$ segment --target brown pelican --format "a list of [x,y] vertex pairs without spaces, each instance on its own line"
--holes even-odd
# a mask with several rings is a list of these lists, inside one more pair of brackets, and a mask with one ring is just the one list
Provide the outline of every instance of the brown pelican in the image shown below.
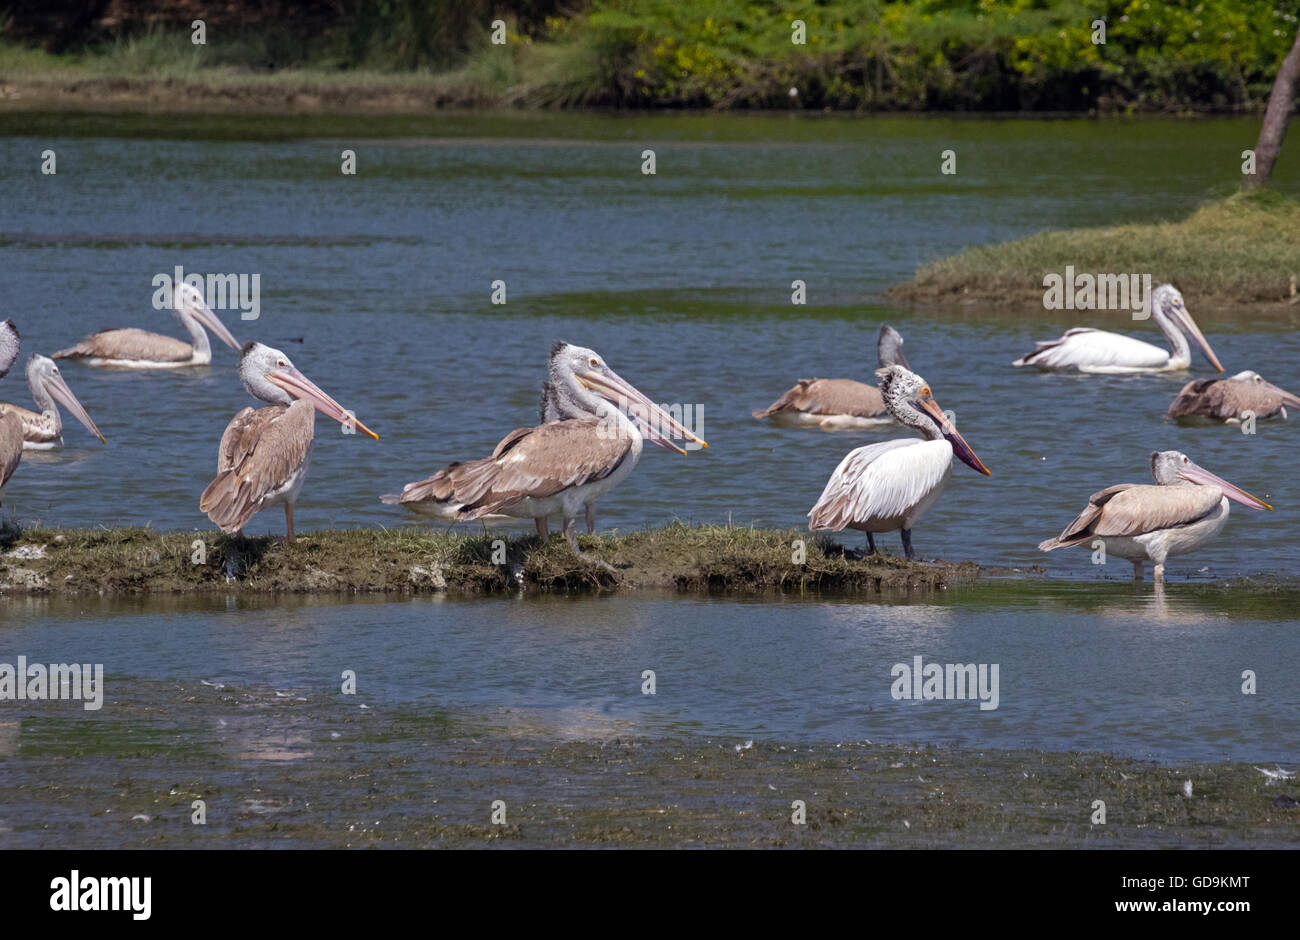
[[211,360],[211,346],[205,326],[233,349],[240,349],[239,344],[205,302],[200,292],[192,284],[180,283],[173,292],[173,311],[192,338],[189,343],[167,336],[132,328],[108,330],[93,334],[74,346],[54,353],[53,359],[85,359],[90,365],[142,369],[165,369],[208,364]]
[[29,360],[26,370],[31,395],[39,411],[34,411],[11,404],[2,405],[6,410],[18,416],[22,425],[24,449],[50,449],[62,446],[62,422],[58,404],[62,405],[93,434],[105,443],[105,439],[62,377],[57,365],[47,356],[33,355]]
[[1157,485],[1119,484],[1092,494],[1088,507],[1073,520],[1059,536],[1041,542],[1038,547],[1044,551],[1102,540],[1106,552],[1133,562],[1135,580],[1142,581],[1143,563],[1147,558],[1154,562],[1154,581],[1164,583],[1164,564],[1168,556],[1189,554],[1216,536],[1229,516],[1229,499],[1255,509],[1272,509],[1269,505],[1193,463],[1185,454],[1174,450],[1151,453],[1151,471]]
[[[0,497],[21,460],[24,444],[22,420],[8,405],[0,405]],[[7,374],[18,357],[20,350],[20,335],[10,319],[0,321],[0,379]]]
[[[767,409],[752,411],[753,418],[770,420],[773,424],[783,427],[814,426],[826,430],[856,429],[886,424],[891,420],[878,388],[850,379],[813,379],[800,380]],[[900,334],[889,325],[882,325],[878,334],[877,347],[878,363],[881,368],[896,364],[911,369],[902,351],[903,340]]]
[[202,493],[200,507],[224,532],[239,532],[260,509],[282,501],[286,520],[286,543],[294,540],[293,507],[307,472],[311,456],[316,410],[348,427],[353,425],[378,440],[378,436],[346,411],[339,404],[300,372],[283,352],[252,341],[243,348],[238,369],[244,388],[254,397],[271,404],[258,410],[248,406],[233,418],[220,439],[217,476]]
[[1257,419],[1279,417],[1287,419],[1286,405],[1300,408],[1300,398],[1266,381],[1256,372],[1246,370],[1229,378],[1196,380],[1185,385],[1170,406],[1168,413],[1172,418],[1187,418],[1200,417],[1228,423],[1240,423],[1244,412],[1252,412]]
[[866,532],[870,553],[876,552],[873,533],[899,530],[907,560],[915,558],[910,535],[915,522],[935,503],[949,481],[954,454],[972,468],[986,475],[990,474],[941,410],[924,379],[901,366],[895,365],[876,371],[886,406],[898,423],[919,430],[925,440],[899,439],[868,445],[851,451],[834,471],[815,506],[809,511],[809,530],[843,531],[846,527]]
[[581,556],[573,526],[580,509],[589,513],[597,500],[629,475],[639,460],[644,439],[682,454],[688,452],[667,438],[670,433],[708,446],[610,368],[594,350],[558,342],[552,349],[550,389],[543,394],[542,417],[552,414],[558,418],[535,427],[517,429],[505,437],[488,458],[454,463],[429,478],[405,485],[401,493],[382,496],[381,501],[450,520],[475,520],[494,514],[535,520],[539,535],[547,535],[546,518],[557,513],[562,516],[564,536],[575,553]]
[[1170,342],[1171,351],[1116,333],[1089,328],[1071,328],[1057,340],[1038,342],[1036,350],[1013,362],[1013,366],[1033,366],[1045,371],[1077,371],[1086,373],[1126,374],[1174,371],[1187,369],[1191,362],[1189,345],[1183,331],[1194,337],[1215,369],[1224,371],[1219,361],[1185,306],[1180,292],[1170,284],[1162,284],[1150,293],[1151,316]]

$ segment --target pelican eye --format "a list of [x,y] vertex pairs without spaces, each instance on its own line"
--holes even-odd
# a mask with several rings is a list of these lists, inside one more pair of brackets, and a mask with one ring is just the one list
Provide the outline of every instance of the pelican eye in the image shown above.
[[596,368],[600,367],[600,360],[594,357],[590,359],[589,363],[591,367]]
[[923,399],[927,399],[933,396],[930,387],[927,385],[921,388],[919,392],[919,396]]
[[281,359],[277,361],[277,367],[283,368],[288,366],[287,360]]

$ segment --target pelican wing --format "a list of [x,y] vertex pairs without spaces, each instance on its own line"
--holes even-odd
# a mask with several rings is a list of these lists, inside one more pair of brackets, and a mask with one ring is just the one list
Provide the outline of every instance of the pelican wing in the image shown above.
[[536,427],[515,429],[497,445],[491,458],[454,463],[427,479],[406,485],[399,496],[384,496],[383,502],[407,504],[432,501],[457,505],[459,518],[474,519],[507,509],[525,499],[551,497],[569,488],[605,478],[622,464],[632,450],[632,438],[614,433],[602,419],[586,418],[550,422]]
[[1260,418],[1271,417],[1283,407],[1281,397],[1276,391],[1251,381],[1236,379],[1203,379],[1190,382],[1184,386],[1169,408],[1169,417],[1200,416],[1222,421],[1240,418],[1244,412],[1250,411]]
[[55,352],[52,358],[57,359],[97,358],[113,360],[164,362],[187,362],[193,357],[193,348],[190,343],[171,337],[134,328],[108,330],[93,334],[72,347]]
[[223,434],[218,461],[219,473],[201,495],[200,508],[224,531],[233,532],[243,527],[266,502],[288,484],[308,456],[314,434],[314,407],[309,401],[299,400],[289,406],[277,405],[255,410],[248,407],[237,414]]
[[883,416],[886,412],[883,400],[878,388],[857,381],[845,379],[815,379],[800,380],[767,409],[753,412],[754,418],[765,418],[780,412],[794,412],[819,415],[849,415],[866,418]]
[[6,406],[0,404],[0,490],[3,488],[15,471],[21,459],[23,450],[23,428],[21,418]]
[[1056,340],[1037,343],[1037,349],[1015,361],[1014,366],[1034,366],[1043,370],[1159,369],[1169,362],[1169,351],[1121,334],[1089,328],[1073,328]]
[[838,531],[855,524],[900,519],[945,481],[951,471],[952,449],[946,441],[924,441],[916,439],[900,439],[865,446],[851,451],[841,462],[831,476],[815,506],[808,513],[810,530],[826,529]]
[[1123,483],[1101,490],[1090,497],[1088,506],[1057,537],[1040,543],[1038,547],[1044,551],[1080,544],[1094,537],[1131,537],[1193,523],[1214,510],[1222,499],[1222,492],[1213,486],[1185,485],[1160,486]]

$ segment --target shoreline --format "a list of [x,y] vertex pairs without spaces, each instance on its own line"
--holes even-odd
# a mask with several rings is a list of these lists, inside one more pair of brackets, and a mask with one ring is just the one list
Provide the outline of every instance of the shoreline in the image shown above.
[[[277,537],[238,538],[208,531],[162,533],[142,528],[80,530],[33,527],[0,535],[0,597],[29,595],[328,594],[405,596],[438,593],[480,595],[666,590],[688,593],[793,593],[833,591],[877,595],[889,592],[931,593],[977,579],[982,568],[974,562],[909,562],[893,554],[858,561],[837,542],[809,532],[674,524],[663,528],[579,537],[586,559],[575,557],[558,533],[542,546],[535,535],[456,534],[426,529],[361,529],[300,533],[297,543],[287,546]],[[803,562],[794,560],[802,542]]]

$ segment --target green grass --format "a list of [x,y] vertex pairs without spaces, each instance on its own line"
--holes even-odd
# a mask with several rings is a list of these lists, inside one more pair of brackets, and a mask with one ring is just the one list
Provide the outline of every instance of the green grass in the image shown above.
[[1079,272],[1150,272],[1154,283],[1173,282],[1187,297],[1239,304],[1291,303],[1296,279],[1300,277],[1300,202],[1267,189],[1239,193],[1202,207],[1181,221],[1045,232],[1006,243],[979,246],[921,267],[912,281],[891,289],[891,295],[903,299],[930,301],[973,299],[1020,300],[1042,298],[1045,273],[1063,274],[1067,264]]

